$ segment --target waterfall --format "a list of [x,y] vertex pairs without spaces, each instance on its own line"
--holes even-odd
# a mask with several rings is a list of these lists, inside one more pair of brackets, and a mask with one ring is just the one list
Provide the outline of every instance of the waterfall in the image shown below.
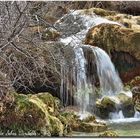
[[134,117],[129,118],[125,118],[123,115],[122,111],[121,110],[118,112],[110,113],[110,118],[109,123],[128,123],[140,121],[140,113],[136,111]]
[[73,87],[68,87],[72,84],[69,80],[68,74],[68,70],[67,65],[62,65],[61,68],[61,78],[62,76],[61,85],[61,89],[60,87],[62,101],[64,101],[64,97],[62,96],[66,96],[65,99],[65,103],[67,99],[68,101],[68,90],[72,89],[70,94],[73,94],[76,101],[76,103],[80,109],[80,113],[82,114],[86,112],[89,106],[89,104],[90,100],[91,100],[90,96],[91,94],[95,94],[95,89],[92,88],[96,86],[92,84],[93,78],[90,82],[88,77],[87,76],[87,60],[86,60],[83,48],[86,47],[92,51],[95,56],[95,60],[97,68],[97,73],[99,78],[101,90],[102,93],[106,95],[114,95],[118,92],[122,90],[122,83],[114,67],[114,66],[106,52],[99,48],[88,45],[84,45],[83,42],[89,29],[94,26],[96,26],[103,23],[112,24],[116,24],[120,25],[120,24],[116,22],[110,21],[101,17],[99,17],[93,13],[90,15],[83,14],[80,10],[76,10],[78,11],[70,11],[72,12],[66,15],[56,22],[55,27],[61,32],[63,32],[63,36],[60,40],[63,44],[67,46],[69,45],[73,49],[75,57],[73,67],[71,71],[72,71],[71,77],[74,81],[75,83]]
[[86,90],[88,90],[88,85],[86,74],[86,70],[85,65],[86,67],[86,62],[82,48],[78,47],[79,48],[74,48],[75,55],[75,59],[76,63],[74,64],[76,64],[74,68],[76,73],[76,88],[77,88],[76,90],[75,97],[78,103],[79,108],[80,106],[80,110],[83,114],[86,109],[88,105],[89,101],[89,95]]
[[120,110],[121,111],[117,112],[110,113],[110,118],[113,119],[124,119],[124,117],[122,111]]
[[93,52],[94,53],[96,58],[95,57],[97,67],[97,71],[99,79],[101,92],[104,96],[105,95],[109,96],[114,95],[118,93],[123,90],[123,85],[121,80],[118,74],[115,69],[115,68],[108,54],[103,50],[97,47],[93,47],[95,48],[92,48]]

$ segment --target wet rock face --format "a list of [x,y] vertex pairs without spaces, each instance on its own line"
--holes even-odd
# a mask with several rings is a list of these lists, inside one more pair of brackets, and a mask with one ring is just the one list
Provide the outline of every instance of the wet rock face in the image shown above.
[[107,119],[110,118],[110,113],[120,112],[118,111],[122,110],[123,116],[126,117],[133,117],[135,113],[134,106],[132,101],[132,97],[129,95],[132,93],[126,93],[124,92],[123,94],[123,92],[113,97],[106,96],[101,99],[99,99],[96,101],[95,112],[96,115],[103,119]]
[[[113,61],[114,61],[116,66],[118,69],[118,71],[121,67],[120,74],[121,75],[122,75],[125,73],[123,72],[124,70],[128,77],[129,77],[129,73],[130,74],[135,76],[140,74],[139,68],[140,66],[140,49],[139,45],[140,43],[140,32],[136,30],[134,30],[122,27],[118,25],[104,24],[102,24],[95,27],[91,28],[87,34],[85,41],[86,44],[91,44],[89,45],[97,46],[103,49],[111,56]],[[124,69],[121,66],[122,63],[126,63],[126,69],[124,66]],[[126,76],[122,80],[126,81],[127,80]],[[120,54],[122,54],[123,58],[119,55]],[[133,70],[135,69],[134,74],[133,74]],[[125,57],[127,57],[127,61],[126,59]],[[128,73],[126,72],[130,72]],[[123,78],[123,76],[121,77]],[[129,78],[128,79],[130,80]]]
[[[121,52],[113,51],[112,53],[111,51],[112,60],[115,65],[117,70],[119,71],[121,79],[126,83],[130,81],[135,77],[139,75],[140,75],[140,61],[139,61],[131,55],[130,54],[125,52]],[[136,83],[132,86],[136,86]]]
[[133,97],[133,101],[135,109],[140,112],[140,87],[135,87],[132,89]]

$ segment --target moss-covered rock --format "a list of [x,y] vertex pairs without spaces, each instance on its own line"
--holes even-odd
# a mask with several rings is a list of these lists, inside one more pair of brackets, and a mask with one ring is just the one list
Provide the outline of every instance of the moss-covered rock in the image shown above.
[[80,124],[81,120],[80,121],[79,116],[72,112],[64,112],[60,114],[62,115],[60,116],[62,116],[66,119],[63,121],[67,122],[64,124],[68,124],[67,125],[71,130],[76,131]]
[[67,119],[67,118],[60,114],[60,115],[56,117],[59,118],[59,119],[62,123],[64,127],[64,128],[63,132],[66,137],[67,134],[71,134],[72,130],[70,123]]
[[132,93],[131,92],[127,94],[127,92],[122,92],[118,94],[117,97],[119,100],[121,104],[127,104],[125,105],[129,104],[132,104]]
[[[112,97],[108,96],[107,96],[103,97],[103,99],[101,100],[101,104],[105,106],[103,107],[109,107],[113,109],[114,107],[114,110],[116,106],[120,103],[119,100],[118,101],[116,97],[115,99],[112,95]],[[112,111],[113,111],[113,110],[112,109]]]
[[123,113],[124,117],[133,117],[135,113],[134,106],[132,99],[132,95],[131,91],[127,91],[129,92],[123,92],[118,94],[117,97],[118,98],[120,102],[120,106]]
[[135,77],[140,75],[140,70],[139,72],[140,66],[140,35],[139,26],[138,29],[126,28],[119,25],[111,24],[101,24],[92,28],[91,28],[87,34],[85,41],[85,44],[89,44],[95,46],[97,46],[105,50],[110,56],[115,65],[118,70],[122,80],[127,83],[129,81]]
[[[60,107],[61,106],[60,101],[58,98],[54,97],[49,93],[45,92],[46,93],[38,93],[36,96],[42,101],[46,104],[48,112],[51,114],[55,113],[56,115],[59,111]],[[32,97],[34,96],[33,94]]]
[[[32,130],[40,133],[40,134],[42,133],[41,130],[46,127],[49,123],[49,121],[47,118],[47,111],[43,108],[45,107],[43,103],[39,100],[37,101],[33,99],[29,99],[26,95],[19,95],[15,93],[15,100],[11,106],[11,108],[8,108],[8,106],[2,114],[1,119],[1,125],[0,127],[3,129],[11,130],[18,135],[19,135],[24,132],[25,133],[26,133],[30,130]],[[37,102],[38,104],[35,103]]]
[[109,118],[110,111],[111,112],[116,112],[120,103],[120,102],[116,97],[112,97],[106,96],[101,99],[98,99],[96,102],[96,106],[95,113],[100,117],[104,119]]
[[[7,107],[5,106],[1,112],[0,121],[0,127],[3,131],[3,132],[6,136],[7,131],[13,131],[11,132],[16,133],[17,136],[23,136],[30,131],[33,132],[35,132],[35,135],[40,136],[62,136],[64,135],[64,129],[65,127],[59,118],[56,117],[55,111],[59,112],[58,111],[58,107],[56,101],[59,99],[57,99],[48,93],[41,93],[34,95],[25,95],[21,94],[13,93],[14,97],[14,100],[11,105]],[[66,134],[67,132],[67,131],[65,132]]]
[[100,137],[118,137],[118,135],[115,131],[109,130],[107,131],[106,131],[103,133],[98,136]]
[[97,122],[95,116],[93,115],[91,115],[81,120],[80,118],[81,117],[75,114],[76,113],[68,112],[64,112],[61,114],[61,118],[63,115],[63,121],[65,121],[65,125],[66,123],[69,131],[69,132],[73,131],[84,132],[92,133],[93,132],[101,132],[107,130],[107,126],[106,124],[101,122]]
[[13,102],[8,105],[8,106],[3,103],[0,104],[0,128],[3,132],[5,136],[8,132],[10,132],[14,133],[18,136],[26,136],[30,132],[31,136],[35,135],[36,136],[65,136],[72,131],[91,132],[100,132],[106,130],[107,128],[106,124],[98,122],[96,120],[95,116],[89,116],[81,121],[80,117],[74,112],[69,112],[63,111],[62,113],[59,109],[60,101],[51,95],[52,94],[46,93],[40,93],[33,95],[26,95],[22,94],[12,93],[12,94],[14,98]]
[[130,53],[133,56],[137,59],[140,60],[140,46],[139,48],[140,40],[140,32],[136,30],[134,31],[135,30],[125,28],[118,25],[112,24],[103,24],[99,25],[90,29],[87,35],[85,42],[86,44],[90,44],[91,45],[100,47],[107,51],[109,53],[114,50],[115,51],[121,51]]
[[50,126],[50,130],[51,136],[63,136],[63,133],[64,127],[61,121],[57,118],[53,116],[51,116],[49,115]]
[[96,122],[96,118],[93,114],[91,117],[91,115],[87,117],[82,120],[84,122],[88,122],[86,123],[92,122]]
[[100,118],[106,119],[110,117],[110,113],[115,112],[119,112],[117,111],[122,110],[124,116],[127,117],[133,117],[135,113],[134,106],[132,99],[132,95],[131,91],[126,91],[119,93],[115,96],[110,97],[108,96],[103,97],[102,99],[98,99],[96,102],[95,112],[97,116],[102,117]]
[[78,129],[80,132],[86,132],[90,133],[97,132],[101,132],[107,130],[107,128],[106,124],[98,123],[93,123],[81,122],[81,123]]

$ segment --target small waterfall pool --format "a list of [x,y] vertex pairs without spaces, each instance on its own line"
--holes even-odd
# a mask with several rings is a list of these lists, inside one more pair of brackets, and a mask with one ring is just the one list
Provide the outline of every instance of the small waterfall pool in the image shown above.
[[140,113],[136,112],[134,117],[132,118],[124,118],[120,113],[121,117],[121,118],[109,120],[107,123],[109,128],[112,130],[113,130],[118,133],[119,136],[122,137],[139,137],[140,135]]
[[[119,136],[120,137],[139,137],[140,135],[140,118],[138,121],[134,121],[123,123],[122,122],[118,123],[111,123],[109,124],[109,128],[110,130],[114,130]],[[104,132],[98,133],[91,133],[77,132],[73,132],[72,135],[74,137],[97,137],[102,133]]]
[[[124,118],[121,112],[118,112],[120,113],[115,115],[116,117],[116,118],[104,121],[102,122],[106,122],[108,126],[109,130],[114,130],[119,136],[120,137],[139,137],[140,135],[140,113],[136,112],[134,117],[132,118]],[[78,137],[82,136],[80,137],[96,137],[100,135],[100,134],[104,132],[92,133],[78,132],[74,132],[73,131],[72,136]],[[101,121],[100,119],[99,121]]]

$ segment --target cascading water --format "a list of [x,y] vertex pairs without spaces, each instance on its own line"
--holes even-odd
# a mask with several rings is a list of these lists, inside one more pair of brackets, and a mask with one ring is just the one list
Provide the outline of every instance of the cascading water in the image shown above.
[[110,113],[110,116],[109,123],[123,123],[121,122],[125,123],[134,122],[140,121],[140,113],[136,111],[134,117],[126,118],[124,117],[122,111],[121,110],[117,113],[118,112]]
[[88,91],[86,91],[88,88],[86,73],[86,68],[85,70],[86,62],[83,51],[81,47],[76,47],[78,48],[74,48],[75,55],[75,59],[76,63],[74,64],[76,64],[74,68],[76,73],[76,88],[77,88],[76,90],[75,97],[77,101],[80,108],[81,113],[85,113],[84,112],[87,108],[89,101],[89,94],[84,94]]
[[[83,42],[88,31],[91,27],[96,26],[103,23],[110,24],[116,24],[121,26],[120,24],[112,21],[110,21],[101,17],[99,17],[93,13],[90,15],[83,14],[80,10],[76,10],[78,11],[71,12],[70,14],[66,15],[56,22],[56,28],[58,28],[63,34],[62,38],[60,40],[64,45],[68,46],[69,45],[72,49],[73,47],[74,56],[75,54],[74,64],[72,68],[72,74],[71,74],[73,81],[74,79],[74,86],[71,91],[75,98],[76,102],[80,109],[80,114],[84,114],[87,110],[89,107],[90,98],[90,94],[95,94],[95,89],[92,88],[95,87],[92,82],[88,80],[87,73],[87,61],[85,57],[84,51],[84,47],[88,48],[88,49],[92,50],[94,57],[95,55],[95,60],[97,68],[97,74],[99,79],[100,87],[100,91],[103,95],[107,95],[110,96],[115,95],[120,92],[123,88],[123,85],[119,76],[115,69],[115,68],[110,58],[107,53],[103,50],[97,47],[95,47],[88,45],[84,45]],[[67,67],[63,64],[61,68],[62,75],[61,88],[61,94],[63,99],[66,94],[68,101],[68,90],[72,87],[68,87],[73,83],[70,83],[69,79],[67,74],[69,73]],[[120,111],[119,116],[121,113]],[[66,76],[63,75],[65,74]],[[66,84],[65,86],[63,85]],[[93,103],[94,105],[94,100]]]
[[97,47],[93,47],[95,48],[92,48],[94,54],[95,53],[97,69],[97,71],[99,79],[101,92],[104,96],[105,95],[109,96],[114,95],[118,93],[123,90],[123,85],[121,80],[117,73],[113,64],[111,61],[111,60],[107,53],[103,50]]

